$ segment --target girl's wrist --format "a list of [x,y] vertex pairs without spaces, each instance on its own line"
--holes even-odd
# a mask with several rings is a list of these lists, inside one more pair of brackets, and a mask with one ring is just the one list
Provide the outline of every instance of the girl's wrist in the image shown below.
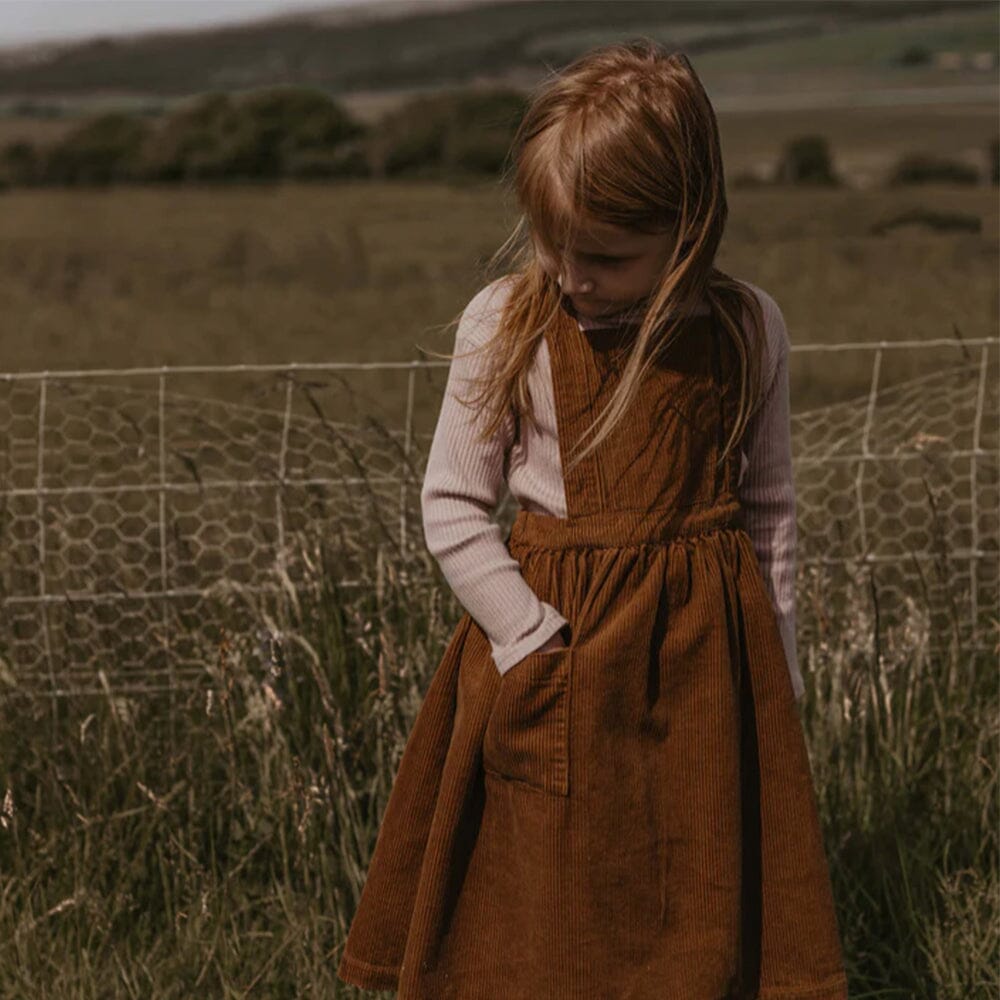
[[564,648],[569,645],[571,631],[569,625],[564,625],[547,640],[537,651],[540,652]]

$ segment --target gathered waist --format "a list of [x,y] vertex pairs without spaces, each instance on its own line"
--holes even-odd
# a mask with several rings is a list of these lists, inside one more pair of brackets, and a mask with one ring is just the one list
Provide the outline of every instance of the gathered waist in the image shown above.
[[666,544],[675,540],[726,527],[734,528],[743,527],[742,508],[739,499],[729,496],[709,505],[686,508],[656,508],[649,510],[614,510],[564,518],[521,509],[515,516],[507,546],[513,554],[519,548],[545,548],[556,549],[580,547],[593,548]]

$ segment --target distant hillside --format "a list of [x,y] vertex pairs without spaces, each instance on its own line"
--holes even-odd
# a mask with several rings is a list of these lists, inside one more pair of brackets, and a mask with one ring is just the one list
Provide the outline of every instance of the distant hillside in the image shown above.
[[150,34],[128,38],[103,38],[68,47],[37,47],[26,61],[23,53],[0,53],[0,96],[8,100],[92,96],[175,98],[215,90],[237,90],[285,84],[311,85],[335,94],[428,87],[509,76],[528,67],[535,72],[556,66],[588,47],[633,33],[650,35],[682,46],[690,53],[728,50],[768,41],[808,39],[861,22],[883,22],[944,11],[995,10],[995,4],[984,0],[871,0],[864,3],[824,0],[798,2],[727,0],[672,2],[641,0],[508,0],[496,3],[468,2],[441,9],[442,3],[414,8],[408,4],[377,5],[363,21],[363,11],[321,11],[205,31]]

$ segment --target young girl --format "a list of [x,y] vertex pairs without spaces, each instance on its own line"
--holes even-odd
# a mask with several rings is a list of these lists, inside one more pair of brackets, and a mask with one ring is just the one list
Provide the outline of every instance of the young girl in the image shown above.
[[[787,334],[779,307],[768,294],[713,267],[728,213],[715,112],[687,58],[644,40],[591,50],[537,92],[514,138],[514,180],[521,209],[517,267],[479,292],[464,310],[421,495],[427,544],[465,609],[425,695],[402,758],[338,971],[342,980],[371,989],[395,989],[402,1000],[715,1000],[730,998],[838,1000],[847,996],[839,933],[797,700],[804,693],[794,645],[795,504],[790,449]],[[520,506],[508,541],[490,516],[506,481]],[[460,394],[474,381],[483,391],[471,403]]]

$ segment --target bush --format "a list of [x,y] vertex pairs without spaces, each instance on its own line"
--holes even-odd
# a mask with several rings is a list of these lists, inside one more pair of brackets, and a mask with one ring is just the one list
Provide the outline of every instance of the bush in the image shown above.
[[495,174],[502,168],[515,130],[525,109],[525,99],[519,92],[502,88],[488,90],[476,89],[419,97],[384,117],[378,126],[369,146],[375,171],[381,175],[437,176],[444,172]]
[[254,173],[256,166],[254,136],[248,122],[226,93],[214,93],[203,96],[194,103],[172,114],[150,138],[143,151],[141,169],[147,179],[167,181],[222,178]]
[[22,140],[8,143],[0,153],[0,179],[8,186],[37,184],[42,178],[43,158],[39,150],[30,142]]
[[499,130],[483,125],[453,131],[450,135],[445,151],[445,166],[458,172],[493,175],[499,174],[503,167],[509,151],[511,137]]
[[357,150],[336,151],[342,145],[356,140],[366,129],[320,90],[296,87],[285,87],[252,93],[238,101],[223,93],[207,95],[191,106],[173,114],[151,140],[145,152],[144,168],[148,177],[159,180],[277,178],[287,174],[305,176],[357,175],[365,169],[359,165]]
[[333,155],[339,145],[356,139],[365,133],[365,128],[325,94],[317,90],[300,87],[283,87],[253,94],[240,102],[240,110],[249,117],[256,133],[258,162],[266,176],[284,175],[293,159],[300,165],[310,160],[336,165],[335,169],[343,169],[341,161],[352,162],[351,157]]
[[899,65],[904,66],[927,65],[932,61],[932,54],[930,50],[923,45],[915,44],[907,47],[896,57],[895,62]]
[[827,140],[819,135],[805,135],[792,140],[785,147],[775,172],[775,181],[781,183],[826,185],[833,186],[839,185],[840,181],[833,172],[831,156]]
[[448,126],[439,104],[428,98],[418,98],[408,103],[402,108],[385,116],[379,124],[378,131],[371,148],[375,170],[379,175],[390,176],[419,174],[428,167],[438,168],[442,161]]
[[372,132],[322,91],[303,87],[283,87],[250,93],[238,99],[225,92],[208,93],[166,116],[160,124],[145,123],[140,115],[115,112],[94,119],[42,153],[27,144],[11,144],[0,156],[0,178],[12,184],[45,183],[105,183],[126,178],[168,182],[271,179],[281,177],[322,178],[400,175],[433,177],[494,175],[503,169],[514,133],[526,106],[521,93],[505,89],[456,91],[414,100],[384,118]]
[[372,173],[365,150],[358,140],[351,140],[332,149],[305,149],[287,153],[284,160],[284,172],[286,176],[298,179],[339,178],[349,178],[366,177]]
[[962,162],[920,153],[906,155],[900,159],[888,178],[888,186],[928,183],[978,184],[980,179],[979,170]]
[[51,183],[70,184],[106,184],[119,180],[130,179],[136,176],[140,153],[149,133],[149,126],[131,115],[119,112],[111,112],[92,118],[49,147],[45,155],[42,173],[45,180]]

